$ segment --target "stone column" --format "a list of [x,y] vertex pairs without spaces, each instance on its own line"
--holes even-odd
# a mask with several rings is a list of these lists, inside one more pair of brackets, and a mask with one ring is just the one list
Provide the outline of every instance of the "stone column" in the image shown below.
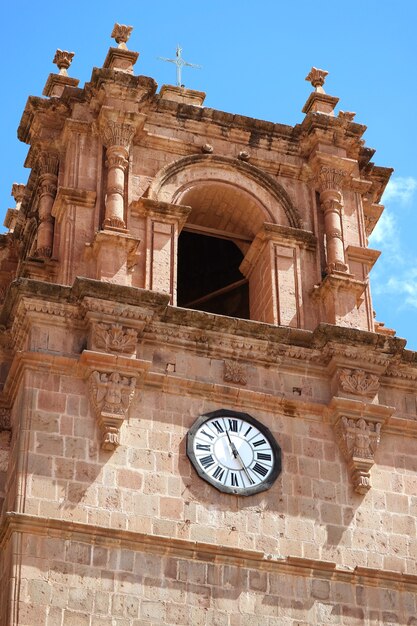
[[320,200],[324,215],[324,225],[326,241],[326,271],[329,275],[335,272],[348,272],[348,267],[345,261],[345,255],[342,231],[341,213],[343,205],[343,197],[341,191],[342,184],[346,174],[344,171],[325,166],[320,169],[319,178]]
[[103,142],[106,147],[106,152],[108,171],[106,188],[105,217],[102,228],[107,229],[126,230],[126,225],[124,218],[124,207],[125,173],[128,165],[129,149],[136,130],[136,126],[132,120],[115,120],[103,118],[100,125]]
[[41,152],[36,163],[40,171],[38,192],[39,194],[39,201],[38,208],[39,222],[37,234],[37,247],[34,256],[40,258],[46,259],[51,257],[53,245],[54,225],[54,219],[52,216],[52,208],[57,192],[58,157],[56,153]]

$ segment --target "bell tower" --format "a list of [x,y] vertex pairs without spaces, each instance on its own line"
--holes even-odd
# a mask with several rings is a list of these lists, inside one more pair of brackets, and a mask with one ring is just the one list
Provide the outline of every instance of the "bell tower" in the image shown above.
[[69,75],[73,52],[57,50],[54,60],[59,71],[48,76],[42,97],[29,96],[17,134],[28,146],[28,183],[12,185],[15,206],[6,213],[7,234],[0,235],[0,626],[249,626],[414,624],[417,613],[416,520],[417,355],[405,349],[406,341],[374,320],[369,274],[380,253],[368,247],[368,238],[383,210],[380,200],[392,170],[375,165],[362,137],[366,129],[351,112],[335,111],[339,99],[324,92],[327,72],[313,67],[306,79],[312,86],[300,123],[292,127],[204,107],[204,93],[168,84],[158,89],[154,79],[134,73],[139,54],[127,48],[132,27],[116,24],[112,33],[116,43],[84,86]]

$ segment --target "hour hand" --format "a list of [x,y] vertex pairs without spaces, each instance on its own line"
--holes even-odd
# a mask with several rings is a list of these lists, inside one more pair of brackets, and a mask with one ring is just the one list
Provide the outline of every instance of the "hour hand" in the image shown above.
[[226,429],[226,433],[229,443],[230,447],[235,458],[239,457],[239,454],[237,449],[234,443],[232,442],[228,431]]

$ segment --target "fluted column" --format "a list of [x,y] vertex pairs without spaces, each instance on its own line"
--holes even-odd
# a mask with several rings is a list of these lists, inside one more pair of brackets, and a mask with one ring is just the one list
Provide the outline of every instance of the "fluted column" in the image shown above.
[[342,231],[342,220],[341,215],[343,204],[343,198],[341,190],[343,181],[346,176],[345,171],[327,167],[322,167],[319,174],[320,203],[324,213],[324,226],[326,241],[326,272],[329,274],[336,272],[348,272],[348,267],[345,261],[345,255]]
[[38,158],[37,163],[40,173],[38,190],[39,198],[38,210],[39,220],[37,235],[37,247],[34,256],[40,258],[50,258],[52,254],[54,230],[54,219],[52,216],[52,208],[57,192],[58,156],[54,153],[41,152]]
[[106,150],[107,164],[108,170],[106,188],[105,213],[105,218],[103,224],[103,228],[126,229],[126,224],[124,218],[125,212],[124,201],[125,179],[125,174],[128,164],[129,151],[132,140],[136,131],[136,125],[129,121],[120,120],[103,119],[101,123],[101,133]]

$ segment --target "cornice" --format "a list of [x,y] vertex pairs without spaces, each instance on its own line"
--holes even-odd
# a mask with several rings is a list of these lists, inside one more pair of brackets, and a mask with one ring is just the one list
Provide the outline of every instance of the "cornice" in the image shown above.
[[417,576],[389,570],[356,566],[351,568],[339,566],[335,562],[291,556],[271,555],[260,551],[243,549],[222,545],[142,533],[138,532],[92,525],[84,523],[48,518],[48,519],[25,514],[9,512],[4,515],[0,531],[0,545],[3,549],[15,533],[30,534],[38,536],[62,538],[103,547],[133,550],[139,552],[148,552],[156,555],[190,559],[210,563],[215,562],[239,567],[317,579],[318,578],[357,585],[367,585],[377,587],[386,587],[400,591],[416,592],[417,588]]

